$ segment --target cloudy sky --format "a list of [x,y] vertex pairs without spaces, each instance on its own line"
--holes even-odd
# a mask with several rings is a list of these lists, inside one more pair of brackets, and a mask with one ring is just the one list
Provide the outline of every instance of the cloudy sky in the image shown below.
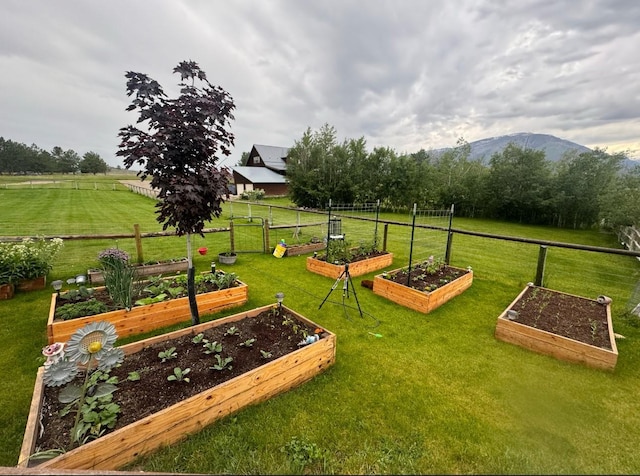
[[518,132],[547,133],[591,147],[605,147],[610,151],[630,151],[630,157],[640,157],[640,0],[183,0],[1,0],[0,13],[0,134],[3,138],[51,150],[55,145],[78,152],[96,151],[111,165],[123,164],[116,156],[119,128],[136,122],[136,114],[126,111],[125,71],[143,72],[160,82],[169,96],[175,96],[179,79],[171,70],[182,60],[195,60],[207,74],[209,80],[229,92],[237,104],[232,129],[236,137],[235,149],[224,165],[234,165],[254,143],[290,147],[309,128],[316,130],[326,123],[336,128],[339,140],[364,137],[368,147],[389,146],[401,153],[452,146],[460,136],[469,141]]

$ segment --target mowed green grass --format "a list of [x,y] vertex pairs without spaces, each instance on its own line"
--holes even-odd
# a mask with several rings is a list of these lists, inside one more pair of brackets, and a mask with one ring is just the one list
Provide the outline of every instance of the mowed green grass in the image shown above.
[[[590,297],[605,293],[614,299],[614,330],[626,337],[618,341],[619,359],[615,372],[600,371],[538,355],[494,339],[495,319],[535,275],[539,246],[455,234],[451,264],[474,268],[474,286],[427,316],[396,305],[360,286],[362,279],[372,279],[374,274],[353,278],[348,295],[331,280],[305,271],[305,256],[277,259],[269,254],[241,253],[236,265],[220,268],[237,273],[249,286],[250,301],[241,310],[274,302],[275,292],[285,292],[285,304],[338,334],[337,362],[330,370],[299,388],[235,414],[178,443],[139,460],[129,469],[171,472],[288,474],[292,473],[385,474],[435,473],[548,474],[638,473],[640,469],[640,402],[638,398],[640,350],[638,321],[623,310],[639,279],[637,260],[628,257],[550,248],[546,276],[549,287]],[[17,294],[12,300],[0,302],[0,375],[4,382],[0,389],[0,465],[16,465],[45,333],[51,290]],[[56,198],[82,211],[61,218],[69,228],[81,228],[98,216],[110,217],[98,221],[102,233],[130,232],[135,222],[144,230],[156,228],[153,199],[115,190],[94,201],[91,190],[81,190],[71,198]],[[489,221],[453,219],[455,228],[617,248],[616,236],[597,232],[549,229]],[[70,277],[95,265],[98,251],[115,244],[135,255],[135,243],[130,239],[67,240],[48,280]],[[8,204],[0,213],[0,225],[8,212],[28,201],[32,220],[24,222],[22,235],[33,235],[32,221],[44,221],[53,215],[56,202],[26,195],[7,203],[0,187],[0,201]],[[185,256],[185,237],[144,238],[144,259]],[[208,246],[210,253],[193,257],[198,271],[207,270],[214,255],[229,246],[227,232],[193,237],[193,247]],[[388,250],[394,253],[394,267],[404,266],[408,259],[408,228],[395,225],[388,228]],[[283,449],[295,438],[320,450],[322,457],[298,466]],[[252,205],[254,216],[272,217],[279,223],[296,218],[294,213]],[[211,226],[227,226],[231,206],[235,216],[247,215],[247,203],[233,202]],[[238,312],[233,309],[202,320]],[[119,210],[110,216],[107,207]]]

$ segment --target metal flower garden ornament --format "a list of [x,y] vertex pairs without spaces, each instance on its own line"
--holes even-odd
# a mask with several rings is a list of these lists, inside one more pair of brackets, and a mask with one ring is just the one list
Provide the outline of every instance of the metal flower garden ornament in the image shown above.
[[[50,387],[62,387],[58,396],[59,401],[67,405],[61,412],[61,416],[75,411],[75,418],[70,440],[71,447],[82,444],[103,434],[106,430],[115,426],[120,407],[112,402],[113,394],[117,389],[117,378],[108,376],[110,371],[124,360],[124,352],[114,346],[118,336],[113,325],[105,321],[88,324],[74,333],[66,344],[56,343],[43,348],[43,355],[47,356],[44,373],[44,384]],[[84,373],[82,384],[73,383],[77,376]]]

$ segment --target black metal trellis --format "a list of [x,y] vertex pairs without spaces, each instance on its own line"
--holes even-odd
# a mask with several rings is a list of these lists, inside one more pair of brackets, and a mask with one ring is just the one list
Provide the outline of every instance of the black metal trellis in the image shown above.
[[[429,228],[437,230],[446,231],[447,237],[445,248],[444,259],[446,264],[449,264],[450,258],[452,239],[453,234],[452,227],[452,223],[454,212],[454,206],[452,203],[450,210],[440,212],[449,214],[448,224],[447,227],[429,226]],[[410,275],[413,265],[414,246],[416,241],[415,237],[416,223],[416,219],[418,212],[416,203],[414,203],[412,211],[411,237],[410,241],[409,260],[407,270],[407,286],[410,287],[411,283],[411,275]],[[426,227],[422,226],[419,228],[422,229]]]

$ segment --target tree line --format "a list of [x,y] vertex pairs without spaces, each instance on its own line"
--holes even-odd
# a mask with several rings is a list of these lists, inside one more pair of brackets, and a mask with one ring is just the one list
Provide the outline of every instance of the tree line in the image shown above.
[[89,173],[94,174],[107,172],[109,168],[108,164],[96,153],[92,151],[85,153],[82,157],[72,149],[64,150],[57,145],[50,151],[44,150],[34,144],[30,146],[0,137],[0,174],[45,174],[58,173],[62,174]]
[[628,167],[623,166],[626,156],[622,153],[610,154],[598,148],[588,152],[569,151],[558,163],[547,160],[543,151],[524,148],[511,144],[488,159],[470,159],[471,146],[463,139],[458,140],[456,147],[442,152],[421,150],[415,153],[399,154],[389,147],[377,147],[368,153],[364,138],[346,140],[339,144],[335,128],[327,124],[315,131],[308,129],[289,151],[287,162],[290,198],[298,206],[325,207],[330,199],[335,203],[362,203],[380,200],[384,207],[410,207],[416,202],[421,209],[446,209],[454,204],[456,216],[494,218],[529,224],[538,224],[575,228],[640,224],[640,166]]

